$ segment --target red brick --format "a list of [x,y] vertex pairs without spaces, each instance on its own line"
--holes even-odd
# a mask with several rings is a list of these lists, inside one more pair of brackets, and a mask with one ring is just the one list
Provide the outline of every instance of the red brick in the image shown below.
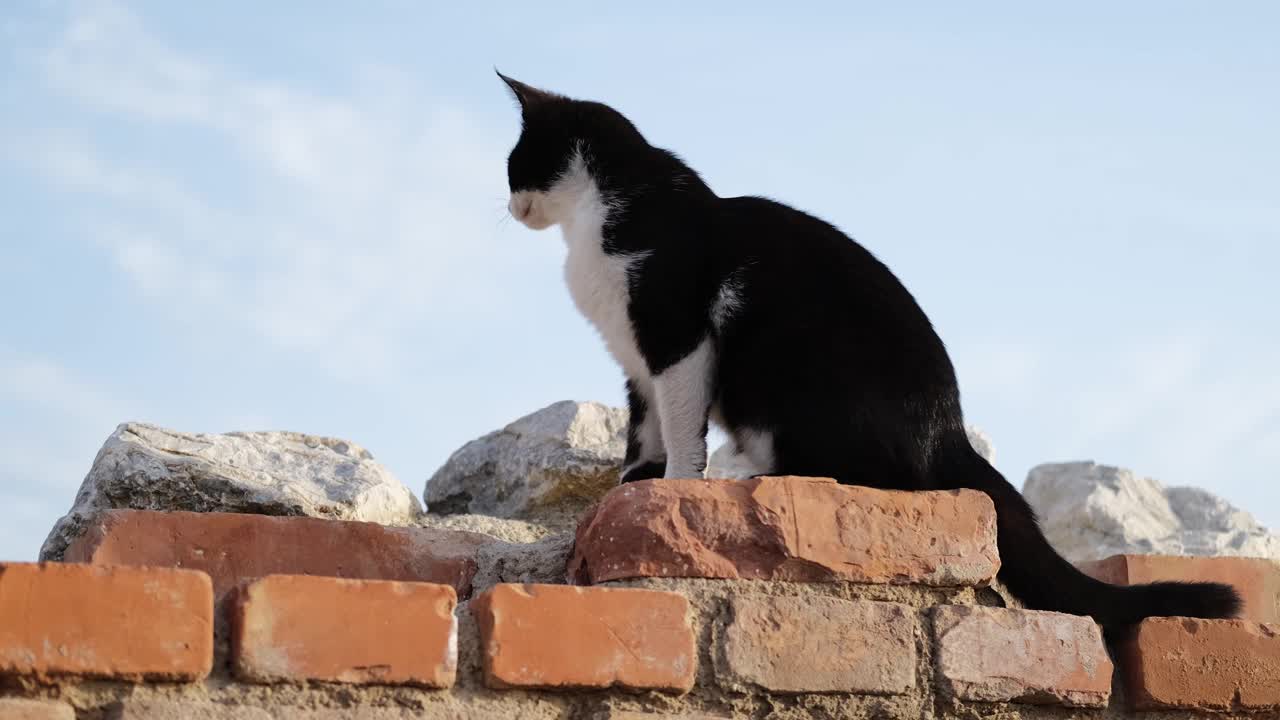
[[322,577],[275,575],[253,582],[238,594],[233,613],[233,667],[238,678],[259,682],[302,681],[312,680],[360,684],[403,684],[447,689],[454,683],[457,660],[456,596],[453,587],[438,584],[339,579]]
[[901,492],[840,485],[829,479],[784,477],[733,481],[654,480],[629,483],[610,492],[580,524],[569,572],[575,583],[588,584],[634,577],[740,578],[803,581],[845,581],[946,586],[988,584],[998,570],[994,506],[986,495],[977,491]]
[[67,675],[121,679],[193,680],[205,677],[211,668],[213,650],[211,585],[207,574],[163,568],[131,568],[52,563],[36,564],[0,564],[0,674],[17,674],[43,677]]
[[75,713],[73,708],[65,703],[43,700],[11,699],[0,699],[0,720],[75,720]]
[[1090,618],[1042,611],[960,606],[938,606],[934,612],[934,639],[937,669],[943,685],[958,699],[989,702],[1008,701],[1041,704],[1058,704],[1077,707],[1105,707],[1109,701],[1113,668],[1098,627]]
[[1112,584],[1131,585],[1163,581],[1205,581],[1225,583],[1235,587],[1244,602],[1240,618],[1265,623],[1280,623],[1280,563],[1260,558],[1225,557],[1191,557],[1148,555],[1116,555],[1099,561],[1080,563],[1081,570],[1098,579]]
[[240,514],[113,510],[102,513],[66,551],[67,561],[190,568],[206,572],[212,577],[216,596],[220,598],[244,581],[272,574],[290,574],[439,583],[453,586],[460,597],[468,597],[476,567],[474,551],[493,539],[476,533],[421,528],[391,527],[363,522]]
[[565,586],[501,584],[478,596],[470,604],[480,630],[485,680],[490,687],[555,688],[622,688],[685,691],[693,686],[697,655],[687,600],[676,593],[631,589],[582,588]]
[[1249,711],[1280,708],[1280,625],[1261,624],[1243,620],[1205,620],[1186,618],[1149,618],[1140,624],[1134,636],[1125,646],[1122,661],[1130,705],[1136,709],[1240,710]]
[[724,654],[727,661],[727,678],[732,684],[750,683],[778,693],[843,692],[887,695],[902,694],[916,687],[917,639],[918,622],[913,608],[896,603],[846,600],[821,597],[796,598],[792,597],[740,596],[732,599],[733,617],[725,632]]

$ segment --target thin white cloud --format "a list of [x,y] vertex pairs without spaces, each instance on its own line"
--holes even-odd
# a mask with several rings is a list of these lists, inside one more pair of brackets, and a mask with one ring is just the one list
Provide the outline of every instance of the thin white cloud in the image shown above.
[[70,502],[70,491],[79,485],[97,449],[117,424],[125,418],[126,404],[107,390],[96,385],[49,358],[0,348],[0,403],[21,413],[24,422],[8,427],[0,447],[0,491],[7,495],[21,488],[34,495],[40,489],[51,488],[65,493],[66,502]]
[[[440,309],[459,288],[473,287],[479,273],[517,272],[497,244],[496,225],[475,218],[498,218],[505,186],[501,162],[506,143],[482,136],[465,111],[409,90],[410,84],[390,71],[362,68],[360,89],[347,95],[323,95],[283,84],[242,77],[212,61],[179,52],[149,31],[139,18],[116,4],[100,2],[75,7],[65,28],[42,56],[47,86],[84,107],[195,134],[200,145],[143,168],[136,158],[112,157],[111,143],[92,134],[48,139],[33,160],[45,176],[66,187],[119,201],[93,222],[111,229],[98,237],[137,288],[183,316],[210,316],[285,351],[304,353],[343,378],[388,378],[404,353],[405,338],[429,322],[449,319]],[[256,189],[250,201],[196,188],[204,181],[199,163],[211,149],[234,168],[232,182]],[[501,296],[503,283],[491,274],[492,297]]]
[[80,379],[60,365],[45,358],[34,357],[0,349],[0,395],[8,397],[11,402],[17,402],[44,411],[53,413],[62,418],[91,424],[112,416],[118,404],[109,394]]
[[69,12],[68,22],[57,43],[44,58],[48,79],[59,88],[91,105],[152,119],[192,121],[204,124],[219,124],[227,120],[224,111],[215,103],[214,80],[210,69],[167,47],[147,31],[138,18],[116,3],[91,1],[77,4]]
[[17,413],[21,421],[7,425],[0,440],[0,501],[9,519],[0,526],[0,557],[7,559],[35,559],[38,547],[56,518],[68,508],[100,445],[123,417],[127,403],[48,357],[13,351],[0,346],[0,406]]
[[154,170],[138,167],[124,167],[109,160],[85,139],[68,132],[38,131],[10,141],[10,154],[48,179],[70,189],[168,213],[175,219],[196,226],[206,225],[214,221],[209,208],[174,179]]

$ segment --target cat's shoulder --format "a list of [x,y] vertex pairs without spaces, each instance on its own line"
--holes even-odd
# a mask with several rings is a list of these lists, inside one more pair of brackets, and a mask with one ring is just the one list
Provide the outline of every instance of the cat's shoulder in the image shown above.
[[790,205],[772,198],[757,195],[722,198],[718,204],[719,210],[718,214],[732,224],[757,228],[763,231],[783,225],[794,227],[807,225],[815,229],[827,230],[833,227],[826,221]]

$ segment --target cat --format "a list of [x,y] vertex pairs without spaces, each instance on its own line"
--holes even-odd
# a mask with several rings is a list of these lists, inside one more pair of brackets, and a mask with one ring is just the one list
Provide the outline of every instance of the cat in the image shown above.
[[600,333],[610,354],[624,370],[630,417],[621,483],[653,478],[700,479],[706,466],[708,422],[721,426],[759,474],[829,477],[843,483],[899,490],[975,489],[989,494],[996,508],[1001,581],[1026,607],[1092,616],[1112,639],[1148,616],[1234,617],[1242,602],[1234,589],[1224,584],[1166,582],[1126,587],[1110,585],[1083,574],[1048,545],[1030,505],[970,444],[964,429],[956,375],[943,343],[908,289],[872,253],[827,222],[760,196],[722,198],[673,153],[650,145],[629,119],[605,104],[572,99],[499,75],[519,102],[523,129],[508,159],[511,216],[533,230],[560,225],[568,250],[564,274],[574,303]]

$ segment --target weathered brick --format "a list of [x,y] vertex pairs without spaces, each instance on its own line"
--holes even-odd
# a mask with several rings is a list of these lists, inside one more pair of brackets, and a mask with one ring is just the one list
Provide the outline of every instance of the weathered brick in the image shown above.
[[75,720],[75,711],[69,704],[55,701],[8,698],[0,698],[0,720]]
[[635,577],[690,577],[944,585],[987,585],[999,568],[993,505],[987,495],[976,491],[900,492],[841,485],[822,478],[771,477],[740,481],[710,481],[654,480],[629,483],[610,492],[579,526],[569,570],[574,581],[582,585]]
[[1050,612],[983,607],[941,606],[934,610],[934,640],[936,663],[941,683],[954,696],[963,700],[986,701],[1010,701],[1041,704],[1059,704],[1078,707],[1104,707],[1109,701],[1113,668],[1098,627],[1090,618]]
[[1082,563],[1080,569],[1099,580],[1120,585],[1132,585],[1163,581],[1204,581],[1225,583],[1234,586],[1244,602],[1240,618],[1265,623],[1280,623],[1280,563],[1261,558],[1140,555],[1113,555],[1105,560]]
[[697,657],[687,599],[675,593],[630,589],[583,588],[566,586],[499,584],[470,602],[480,630],[485,680],[490,687],[562,688],[603,688],[614,687],[684,691],[692,687]]
[[33,675],[39,677],[66,675],[123,679],[195,680],[207,675],[212,665],[212,594],[209,576],[198,572],[160,568],[132,568],[53,563],[0,564],[0,674]]
[[1242,620],[1205,620],[1186,618],[1149,618],[1142,622],[1124,648],[1122,659],[1128,700],[1135,709],[1241,710],[1246,711],[1280,708],[1280,625],[1258,623]]
[[846,600],[822,597],[792,597],[740,596],[732,600],[733,618],[726,629],[724,649],[728,670],[724,679],[730,683],[750,683],[775,692],[791,693],[814,692],[845,692],[886,695],[906,693],[916,686],[916,638],[918,622],[913,608],[896,603]]
[[238,594],[233,610],[233,666],[237,677],[257,682],[304,681],[310,680],[362,684],[404,684],[438,688],[453,686],[457,662],[456,596],[453,587],[439,584],[360,580],[293,575],[274,575],[255,581]]
[[493,539],[476,533],[422,528],[389,527],[363,522],[241,514],[113,510],[102,513],[66,551],[67,561],[109,564],[179,567],[201,570],[211,575],[218,599],[246,580],[273,574],[288,574],[439,583],[453,586],[460,597],[468,597],[476,567],[474,553]]

